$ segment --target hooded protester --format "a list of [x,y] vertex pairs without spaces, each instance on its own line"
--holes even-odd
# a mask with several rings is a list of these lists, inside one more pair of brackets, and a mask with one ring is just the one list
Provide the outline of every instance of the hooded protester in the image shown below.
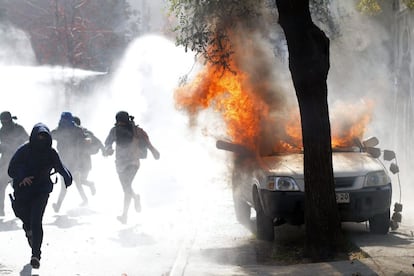
[[8,165],[12,156],[18,147],[27,141],[29,137],[28,133],[25,130],[22,126],[12,121],[17,119],[17,117],[11,115],[10,111],[5,111],[0,114],[0,118],[2,126],[0,129],[0,152],[1,156],[0,161],[0,217],[5,215],[4,209],[5,195],[7,186],[9,179],[7,172]]
[[32,249],[32,254],[30,263],[33,268],[39,268],[41,255],[41,247],[43,239],[43,233],[42,220],[49,196],[53,189],[53,183],[50,178],[52,169],[63,177],[66,188],[72,184],[72,176],[69,170],[63,165],[57,152],[52,147],[52,140],[50,132],[47,126],[41,123],[39,123],[34,126],[30,135],[29,142],[19,147],[11,159],[8,169],[8,174],[13,179],[14,199],[12,196],[12,207],[16,216],[22,220],[25,233],[29,244]]
[[116,143],[115,154],[115,161],[117,173],[123,189],[124,195],[123,214],[117,218],[121,223],[125,224],[127,221],[128,210],[132,199],[134,199],[136,212],[140,212],[141,208],[140,200],[140,196],[133,191],[132,183],[140,166],[140,159],[146,158],[146,152],[148,148],[156,160],[158,160],[160,155],[157,149],[152,145],[148,136],[144,130],[134,123],[133,118],[135,118],[124,111],[121,111],[116,114],[116,122],[114,127],[112,127],[105,141],[105,155],[112,155],[114,151],[111,144]]
[[[76,125],[73,116],[71,112],[62,112],[59,121],[57,128],[51,131],[52,139],[57,140],[57,150],[62,159],[62,160],[72,173],[76,187],[82,200],[81,206],[85,206],[89,203],[87,198],[80,180],[81,162],[80,162],[85,142],[86,144],[87,137],[82,128]],[[59,212],[64,199],[66,195],[66,187],[61,180],[61,188],[57,202],[51,205],[55,212]]]

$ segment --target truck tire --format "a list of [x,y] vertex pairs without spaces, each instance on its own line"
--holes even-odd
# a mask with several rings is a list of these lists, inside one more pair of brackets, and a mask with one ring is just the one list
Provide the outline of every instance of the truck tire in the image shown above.
[[256,214],[257,237],[259,240],[270,241],[274,241],[274,227],[273,220],[272,218],[267,216],[264,212],[259,198],[257,189],[255,189],[253,195]]
[[383,213],[377,214],[376,215],[369,219],[369,224],[370,232],[374,234],[381,234],[385,235],[389,232],[390,222],[390,211],[389,209]]

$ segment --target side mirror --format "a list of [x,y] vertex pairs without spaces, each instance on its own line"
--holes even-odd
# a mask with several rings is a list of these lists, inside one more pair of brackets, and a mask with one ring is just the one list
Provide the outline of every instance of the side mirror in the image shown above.
[[375,158],[379,158],[381,155],[381,150],[378,148],[371,147],[367,147],[366,150],[366,152],[370,154],[371,156]]
[[388,150],[384,150],[383,155],[384,160],[388,161],[392,161],[391,160],[395,159],[396,156],[394,151]]
[[394,164],[396,163],[391,163],[389,170],[394,174],[398,173],[399,172],[399,168],[398,165]]
[[362,143],[366,148],[370,147],[374,147],[378,145],[379,144],[379,140],[375,137],[371,137],[367,139],[362,142]]

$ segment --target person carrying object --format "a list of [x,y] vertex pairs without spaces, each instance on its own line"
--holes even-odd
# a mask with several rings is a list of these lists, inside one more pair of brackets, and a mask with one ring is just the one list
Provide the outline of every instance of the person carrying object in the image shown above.
[[10,197],[12,201],[12,207],[16,217],[20,218],[23,224],[23,229],[31,249],[31,258],[30,263],[33,268],[39,268],[41,256],[41,247],[43,239],[43,231],[42,220],[49,196],[53,189],[53,183],[50,177],[53,170],[62,176],[66,187],[72,185],[72,176],[70,172],[62,163],[59,155],[52,146],[52,140],[50,132],[46,124],[38,123],[33,128],[30,135],[29,142],[19,147],[12,157],[8,169],[8,174],[12,178],[14,193]]

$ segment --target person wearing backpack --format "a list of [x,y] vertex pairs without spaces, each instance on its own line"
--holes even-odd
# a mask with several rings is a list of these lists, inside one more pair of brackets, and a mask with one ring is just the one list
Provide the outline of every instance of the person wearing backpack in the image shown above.
[[116,218],[123,224],[127,223],[128,211],[132,198],[134,201],[134,205],[137,212],[141,211],[140,197],[139,194],[135,193],[132,187],[132,183],[140,166],[140,159],[146,158],[146,153],[149,149],[156,160],[160,159],[160,154],[157,149],[153,146],[146,132],[133,122],[134,117],[129,115],[127,111],[119,111],[115,117],[116,121],[115,126],[111,128],[109,133],[105,141],[105,156],[112,155],[114,152],[112,146],[115,142],[115,158],[116,170],[124,193],[123,210],[122,215]]
[[[72,173],[76,186],[82,201],[80,205],[85,207],[88,203],[88,200],[80,180],[81,170],[81,162],[80,162],[85,143],[87,143],[87,137],[82,128],[76,125],[74,121],[74,118],[71,112],[62,112],[59,120],[58,127],[51,131],[52,139],[57,141],[57,150],[63,161]],[[59,212],[64,199],[66,195],[66,187],[61,180],[61,188],[57,202],[52,204],[52,206],[55,212]]]
[[0,129],[0,156],[1,154],[0,163],[0,216],[5,216],[4,204],[5,200],[6,190],[9,180],[7,173],[8,165],[12,156],[18,147],[24,143],[29,139],[29,136],[25,129],[20,125],[12,121],[17,119],[17,117],[11,115],[10,111],[5,111],[0,114],[0,118],[2,127]]
[[42,220],[49,196],[53,189],[53,183],[50,178],[52,169],[63,177],[65,187],[69,187],[72,183],[72,176],[69,170],[63,164],[56,150],[52,148],[52,140],[50,132],[47,126],[41,123],[37,123],[33,128],[30,135],[29,142],[19,147],[12,157],[8,167],[8,174],[13,180],[14,196],[10,195],[12,202],[12,208],[16,216],[22,220],[25,234],[32,251],[30,263],[33,268],[39,268],[41,255],[41,247],[43,239],[43,233]]
[[80,118],[74,115],[74,121],[77,126],[81,127],[83,131],[86,135],[86,143],[82,144],[84,148],[80,151],[80,157],[79,161],[80,163],[79,167],[80,171],[80,175],[79,180],[82,185],[88,186],[91,190],[92,195],[95,195],[96,191],[95,182],[88,180],[88,175],[92,168],[92,160],[91,155],[97,154],[100,149],[103,154],[104,152],[104,147],[102,143],[91,131],[84,127],[82,127]]

